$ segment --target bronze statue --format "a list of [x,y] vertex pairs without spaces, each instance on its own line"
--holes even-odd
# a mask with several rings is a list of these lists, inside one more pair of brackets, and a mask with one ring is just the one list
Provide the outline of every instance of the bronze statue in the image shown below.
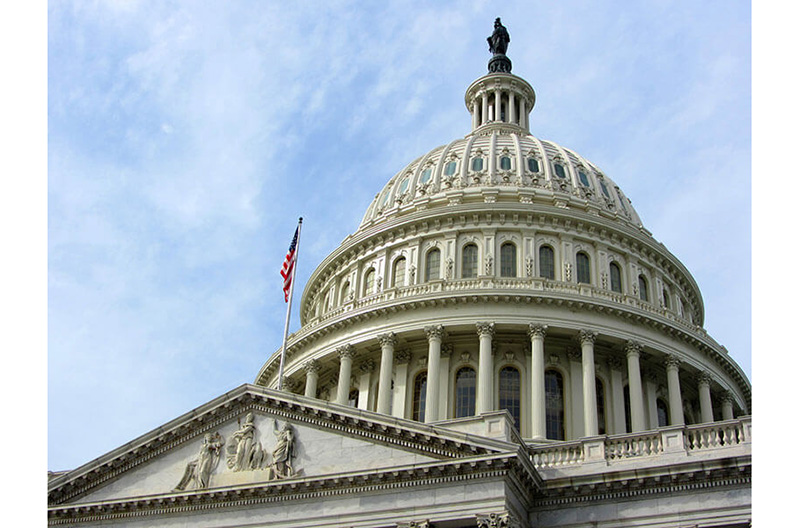
[[495,21],[493,34],[487,38],[489,45],[489,50],[495,55],[505,55],[510,41],[510,37],[507,29],[503,26],[499,17]]

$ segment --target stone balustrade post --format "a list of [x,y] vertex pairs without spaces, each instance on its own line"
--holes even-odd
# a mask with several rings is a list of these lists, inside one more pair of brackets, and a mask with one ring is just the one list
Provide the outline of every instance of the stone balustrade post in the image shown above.
[[714,421],[712,403],[710,389],[712,378],[709,372],[703,372],[698,375],[697,381],[698,383],[698,389],[701,411],[701,423],[709,423]]
[[581,345],[582,357],[583,384],[584,436],[596,436],[598,432],[597,403],[596,394],[595,368],[594,355],[594,342],[598,333],[588,330],[581,330],[578,337]]
[[424,327],[429,344],[425,408],[425,424],[439,420],[439,395],[440,365],[441,347],[444,331],[442,325],[433,325]]
[[684,418],[681,391],[680,387],[679,370],[680,361],[675,355],[669,355],[665,361],[667,373],[667,377],[669,398],[670,420],[670,425],[684,425]]
[[381,357],[379,377],[378,394],[376,409],[377,412],[383,414],[389,414],[391,406],[391,393],[392,372],[394,357],[394,348],[397,342],[396,337],[394,333],[379,334],[377,337],[381,347]]
[[494,333],[494,323],[488,322],[479,322],[475,324],[480,341],[479,350],[478,381],[476,414],[480,414],[486,412],[491,411],[493,407],[493,372],[492,341]]
[[547,326],[530,323],[529,328],[529,336],[531,340],[531,406],[532,412],[531,416],[532,438],[537,439],[542,439],[546,438],[546,411],[545,378],[544,339],[546,334]]
[[641,344],[633,341],[629,341],[626,345],[626,352],[628,363],[628,376],[631,416],[631,424],[632,432],[638,432],[646,430],[645,416],[642,385],[640,365]]
[[336,403],[343,405],[347,405],[350,388],[350,381],[352,370],[352,362],[355,355],[355,349],[350,345],[345,345],[336,349],[338,355],[340,360],[340,365],[337,390]]
[[320,367],[319,361],[313,359],[306,362],[303,367],[306,373],[306,381],[304,394],[306,397],[315,398],[317,397],[317,391]]

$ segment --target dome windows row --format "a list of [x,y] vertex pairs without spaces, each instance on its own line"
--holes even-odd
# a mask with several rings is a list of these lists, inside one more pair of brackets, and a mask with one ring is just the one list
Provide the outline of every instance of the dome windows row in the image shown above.
[[[684,312],[685,302],[679,288],[663,275],[651,280],[651,272],[634,263],[625,264],[619,258],[602,250],[590,250],[580,246],[558,244],[544,239],[522,255],[518,241],[499,241],[499,260],[495,261],[492,255],[477,241],[469,241],[470,236],[451,256],[446,256],[441,243],[426,243],[431,247],[409,249],[378,257],[379,262],[367,263],[360,274],[354,269],[339,279],[338,286],[327,285],[317,297],[314,313],[318,318],[339,306],[343,306],[360,298],[368,298],[387,289],[396,289],[428,283],[443,281],[471,280],[492,277],[503,279],[532,279],[537,278],[576,284],[584,284],[621,295],[629,295],[649,305],[664,309],[690,321],[692,317]],[[504,287],[504,283],[494,283],[491,288]]]

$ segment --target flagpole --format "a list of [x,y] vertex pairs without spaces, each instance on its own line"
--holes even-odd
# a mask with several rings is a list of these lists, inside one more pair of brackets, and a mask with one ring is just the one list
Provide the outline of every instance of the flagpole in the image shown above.
[[297,241],[295,249],[294,262],[292,269],[289,296],[286,317],[284,335],[281,350],[279,371],[278,378],[278,390],[283,390],[283,375],[285,359],[286,344],[288,336],[289,327],[292,304],[294,287],[295,283],[294,279],[297,268],[297,263],[299,255],[300,237],[302,225],[302,217],[299,218],[297,233]]

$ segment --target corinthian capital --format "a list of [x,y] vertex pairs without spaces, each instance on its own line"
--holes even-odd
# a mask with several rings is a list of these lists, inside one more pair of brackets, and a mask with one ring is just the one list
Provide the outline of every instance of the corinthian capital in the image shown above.
[[476,326],[479,337],[487,336],[492,337],[494,334],[494,322],[477,322]]
[[340,359],[350,358],[351,360],[355,355],[355,350],[353,346],[348,344],[337,348],[336,351]]
[[697,376],[697,380],[698,384],[705,384],[710,386],[711,383],[713,378],[712,377],[710,373],[706,371],[702,371],[704,372],[700,372]]
[[377,336],[377,338],[382,348],[383,347],[389,346],[394,347],[397,342],[396,334],[390,332],[390,333],[381,334]]
[[540,338],[544,338],[546,334],[547,330],[547,325],[538,324],[534,323],[529,323],[528,335],[531,339],[535,337]]
[[581,345],[588,344],[594,344],[598,333],[593,331],[584,329],[580,331],[578,335],[578,339]]
[[317,359],[312,359],[303,364],[303,369],[308,373],[318,373],[322,367]]
[[674,355],[670,354],[665,358],[665,364],[667,369],[678,369],[681,363],[680,359]]
[[424,331],[428,339],[429,340],[436,339],[441,340],[444,335],[444,329],[442,325],[432,325],[424,327]]
[[626,355],[629,356],[634,355],[639,356],[641,353],[643,348],[641,344],[635,341],[630,340],[626,343],[625,347]]

